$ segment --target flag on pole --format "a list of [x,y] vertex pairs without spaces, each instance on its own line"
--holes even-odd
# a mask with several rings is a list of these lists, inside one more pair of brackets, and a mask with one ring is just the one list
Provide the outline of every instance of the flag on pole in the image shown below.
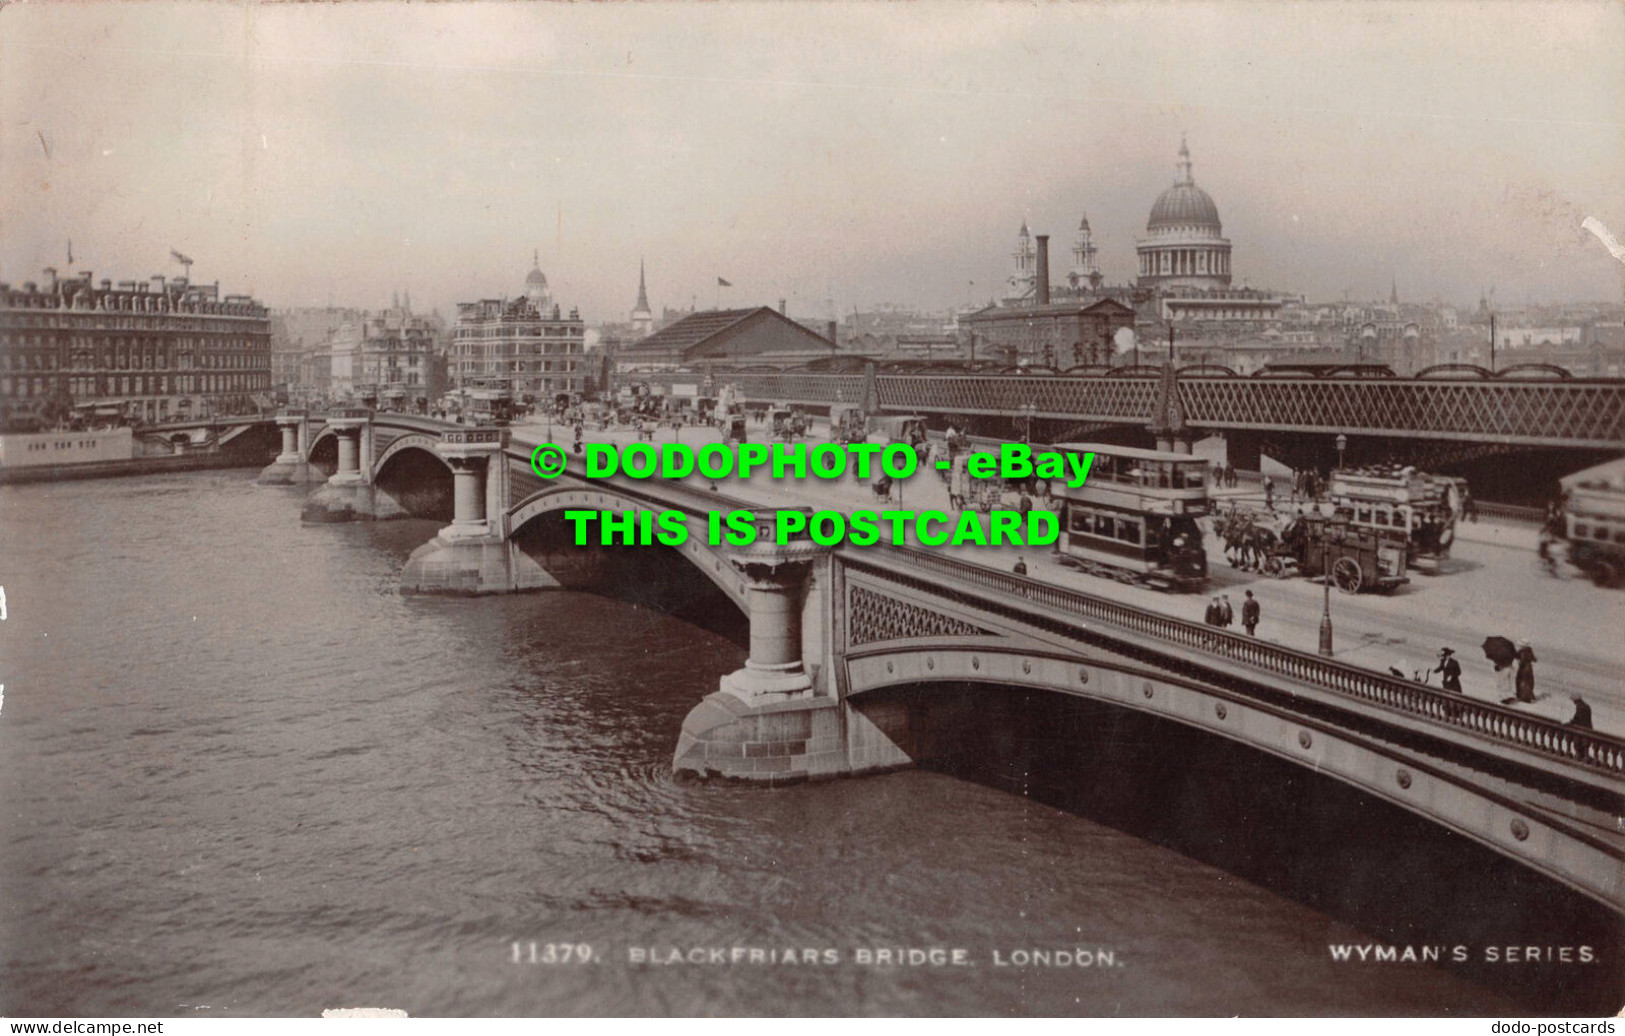
[[172,258],[180,264],[189,266],[193,263],[192,259],[180,253],[172,248],[170,251]]
[[717,281],[718,287],[731,287],[732,283],[718,275]]

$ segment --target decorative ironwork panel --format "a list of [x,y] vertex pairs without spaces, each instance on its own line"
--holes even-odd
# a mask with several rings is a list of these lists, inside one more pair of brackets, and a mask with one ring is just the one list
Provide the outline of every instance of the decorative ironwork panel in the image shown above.
[[1157,396],[1158,379],[1145,377],[1086,377],[999,375],[884,375],[876,378],[882,406],[887,410],[1021,415],[1030,412],[1037,417],[1087,421],[1107,421],[1140,424],[1151,420]]
[[953,636],[991,636],[992,632],[960,619],[874,592],[862,587],[854,587],[850,589],[848,605],[848,625],[850,646],[890,640]]
[[[1617,447],[1625,443],[1625,383],[1616,381],[1530,382],[1375,378],[1283,379],[1184,376],[1177,385],[1185,421],[1196,427],[1383,435],[1543,446]],[[1031,416],[1071,421],[1142,425],[1153,421],[1160,382],[1153,376],[887,375],[875,377],[881,405],[886,411]],[[864,375],[785,371],[716,374],[716,382],[734,384],[745,399],[752,401],[821,404],[862,402]],[[653,383],[695,382],[704,374],[663,372],[640,376]]]
[[1188,423],[1204,426],[1400,435],[1529,444],[1609,447],[1625,443],[1625,384],[1600,382],[1516,382],[1349,379],[1260,381],[1236,378],[1185,378],[1178,385]]

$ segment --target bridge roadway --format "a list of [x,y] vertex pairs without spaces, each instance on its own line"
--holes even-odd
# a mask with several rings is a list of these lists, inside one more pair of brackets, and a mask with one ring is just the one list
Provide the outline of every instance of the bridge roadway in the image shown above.
[[[679,736],[673,769],[771,782],[873,772],[909,765],[918,753],[913,714],[941,684],[1036,690],[1084,698],[1207,731],[1338,780],[1428,819],[1625,913],[1625,738],[1474,696],[1455,695],[1288,645],[1221,631],[1181,616],[1199,599],[1158,595],[1058,569],[1031,555],[1027,577],[1010,573],[1008,553],[968,547],[963,555],[906,546],[820,549],[806,540],[717,549],[704,543],[702,511],[749,507],[770,523],[774,507],[873,507],[867,486],[758,480],[722,484],[587,478],[578,459],[560,478],[543,481],[529,471],[528,456],[547,428],[473,429],[420,419],[342,411],[318,429],[304,417],[286,419],[283,454],[261,479],[285,482],[310,477],[337,445],[338,470],[304,500],[307,520],[352,520],[400,515],[436,465],[452,469],[454,522],[412,555],[402,576],[403,589],[418,592],[501,592],[560,585],[572,567],[590,577],[596,551],[523,538],[532,521],[571,507],[627,511],[679,509],[696,517],[680,554],[745,612],[750,626],[750,660],[691,710]],[[904,487],[904,508],[941,499],[930,472]],[[1285,597],[1265,613],[1285,615],[1304,602]],[[1474,574],[1471,570],[1429,581],[1428,592]],[[1434,623],[1455,616],[1418,596]],[[396,460],[415,453],[435,459],[400,467]],[[1336,596],[1337,616],[1359,600]],[[1612,660],[1591,652],[1588,662],[1605,667]]]
[[[1162,594],[1091,577],[1055,564],[1043,553],[1000,548],[923,549],[917,546],[839,549],[849,573],[882,572],[926,595],[961,596],[1018,619],[1029,655],[1050,669],[1042,679],[1031,675],[1032,659],[1004,668],[1001,683],[1053,686],[1054,671],[1105,652],[1147,660],[1155,672],[1183,675],[1236,692],[1235,705],[1215,704],[1207,720],[1222,727],[1229,707],[1265,704],[1297,722],[1315,718],[1330,737],[1356,735],[1384,758],[1410,759],[1413,768],[1400,767],[1397,780],[1409,790],[1417,767],[1554,825],[1591,847],[1588,881],[1570,884],[1625,912],[1625,768],[1585,773],[1556,761],[1549,751],[1532,761],[1518,733],[1499,725],[1499,717],[1519,715],[1476,688],[1466,698],[1491,718],[1478,724],[1437,711],[1442,695],[1431,689],[1407,703],[1393,693],[1396,680],[1362,689],[1338,661],[1325,663],[1336,670],[1310,674],[1297,651],[1285,659],[1266,645],[1298,639],[1305,623],[1295,620],[1262,644],[1192,624],[1206,597]],[[713,488],[708,479],[691,478],[682,482],[616,480],[658,507],[661,501],[692,514],[715,508],[749,508],[761,513],[785,507],[852,510],[878,505],[871,490],[852,481],[730,480]],[[967,679],[992,680],[997,658],[985,646],[953,645],[940,635],[912,654],[919,680],[945,680],[956,661]],[[902,508],[947,507],[946,495],[934,473],[921,472],[903,490]],[[1625,766],[1624,712],[1599,705],[1608,726],[1599,732]],[[1575,663],[1561,678],[1577,683],[1596,677],[1594,693],[1602,696],[1609,659],[1576,656],[1596,667],[1594,673]],[[545,426],[517,426],[508,456],[517,458],[548,437]],[[1371,638],[1344,634],[1352,643],[1341,659],[1358,666]],[[1287,596],[1280,600],[1280,615],[1308,612],[1318,628],[1318,613]],[[861,650],[848,655],[854,694],[867,662]],[[587,441],[634,441],[625,431],[598,431]],[[1392,639],[1410,643],[1419,635],[1412,616]],[[714,432],[690,428],[680,434],[692,445],[716,437]],[[1014,576],[1007,565],[1020,553],[1030,566],[1027,577]],[[1529,710],[1550,724],[1558,705]],[[1458,826],[1461,831],[1501,851],[1505,845]],[[887,672],[906,663],[901,651],[885,662]],[[1307,752],[1315,735],[1300,730],[1298,744]],[[1453,639],[1460,644],[1463,631],[1445,626]],[[899,679],[871,673],[879,685]],[[1346,610],[1351,599],[1340,595],[1335,605]],[[1324,761],[1315,764],[1334,774],[1338,767]],[[1394,629],[1379,609],[1375,621]],[[1455,729],[1439,730],[1440,718]]]
[[[1439,647],[1452,647],[1463,667],[1463,686],[1468,697],[1495,702],[1505,696],[1479,646],[1487,634],[1529,640],[1537,653],[1537,702],[1512,706],[1566,722],[1575,712],[1569,695],[1580,694],[1592,707],[1595,727],[1625,738],[1625,646],[1616,632],[1625,627],[1625,593],[1596,587],[1581,578],[1553,579],[1541,569],[1533,553],[1459,538],[1440,576],[1411,573],[1412,583],[1390,594],[1331,595],[1335,658],[1383,673],[1396,666],[1409,674],[1436,664]],[[1231,568],[1209,522],[1205,522],[1211,579],[1207,594],[1170,594],[1089,575],[1060,564],[1046,547],[1033,551],[1014,547],[934,547],[930,549],[1008,572],[1020,556],[1032,577],[1056,585],[1097,593],[1170,616],[1200,623],[1209,595],[1228,594],[1238,617],[1244,590],[1251,589],[1261,604],[1260,639],[1303,651],[1317,652],[1324,588],[1306,579],[1279,580]],[[758,505],[844,510],[885,507],[950,509],[946,487],[935,472],[921,469],[887,505],[854,480],[727,480],[727,493]],[[547,424],[515,425],[514,443],[531,446],[546,439]],[[719,431],[686,427],[680,434],[688,445],[720,441]],[[633,432],[589,431],[587,441],[634,442]],[[553,426],[553,440],[568,450],[570,443],[562,426]],[[828,428],[817,423],[807,442],[821,442]],[[709,486],[703,479],[690,478],[688,484]],[[751,425],[752,435],[762,434],[762,426]]]
[[[1339,434],[1511,445],[1617,449],[1625,442],[1625,379],[1419,378],[1263,378],[1215,375],[1210,372],[1178,375],[1176,396],[1186,426],[1207,432],[1242,431]],[[1161,396],[1160,376],[1140,370],[1088,375],[877,374],[842,374],[801,371],[719,371],[710,376],[714,385],[733,384],[745,400],[825,406],[840,403],[857,404],[872,396],[886,412],[1045,418],[1079,423],[1144,426],[1153,421]],[[707,383],[705,371],[618,374],[618,382],[645,382],[671,392],[676,385],[695,390]]]

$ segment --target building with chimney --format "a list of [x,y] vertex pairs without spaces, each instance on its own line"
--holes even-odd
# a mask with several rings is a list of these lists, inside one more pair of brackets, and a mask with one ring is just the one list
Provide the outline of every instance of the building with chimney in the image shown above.
[[522,296],[513,299],[494,298],[458,304],[458,317],[449,357],[451,381],[456,389],[507,392],[518,402],[528,403],[583,391],[583,377],[580,367],[585,349],[586,328],[577,308],[566,313],[553,300],[536,254]]
[[344,323],[331,335],[330,393],[336,397],[353,399],[378,408],[410,413],[427,413],[431,404],[445,392],[443,362],[436,345],[440,327],[433,318],[411,313],[409,302],[378,312],[368,312]]
[[251,414],[271,406],[272,374],[269,314],[263,305],[247,295],[220,295],[218,283],[206,286],[155,275],[148,281],[95,281],[91,270],[59,279],[56,269],[46,268],[44,282],[0,283],[0,421],[8,427],[47,427],[67,418],[155,422],[208,415]]

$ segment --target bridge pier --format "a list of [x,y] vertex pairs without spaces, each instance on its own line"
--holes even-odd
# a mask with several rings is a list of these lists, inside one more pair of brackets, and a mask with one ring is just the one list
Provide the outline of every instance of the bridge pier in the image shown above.
[[435,449],[452,470],[454,482],[453,520],[430,541],[412,552],[401,575],[403,593],[470,595],[501,593],[556,584],[536,562],[511,543],[504,519],[508,473],[505,460],[508,432],[502,428],[447,431]]
[[318,523],[336,523],[402,516],[406,511],[390,501],[380,505],[371,483],[372,441],[370,412],[360,409],[332,410],[327,420],[327,428],[334,432],[337,442],[337,471],[307,498],[300,516],[303,521]]
[[675,772],[772,784],[791,783],[908,766],[913,761],[882,735],[840,696],[827,634],[837,569],[831,557],[809,542],[782,546],[761,543],[730,561],[746,582],[751,651],[745,667],[721,678],[718,690],[704,698],[685,718],[672,764]]
[[279,414],[276,419],[281,435],[281,451],[272,463],[263,469],[256,480],[263,485],[300,485],[324,480],[320,471],[305,460],[308,449],[308,418],[304,410],[290,410]]

